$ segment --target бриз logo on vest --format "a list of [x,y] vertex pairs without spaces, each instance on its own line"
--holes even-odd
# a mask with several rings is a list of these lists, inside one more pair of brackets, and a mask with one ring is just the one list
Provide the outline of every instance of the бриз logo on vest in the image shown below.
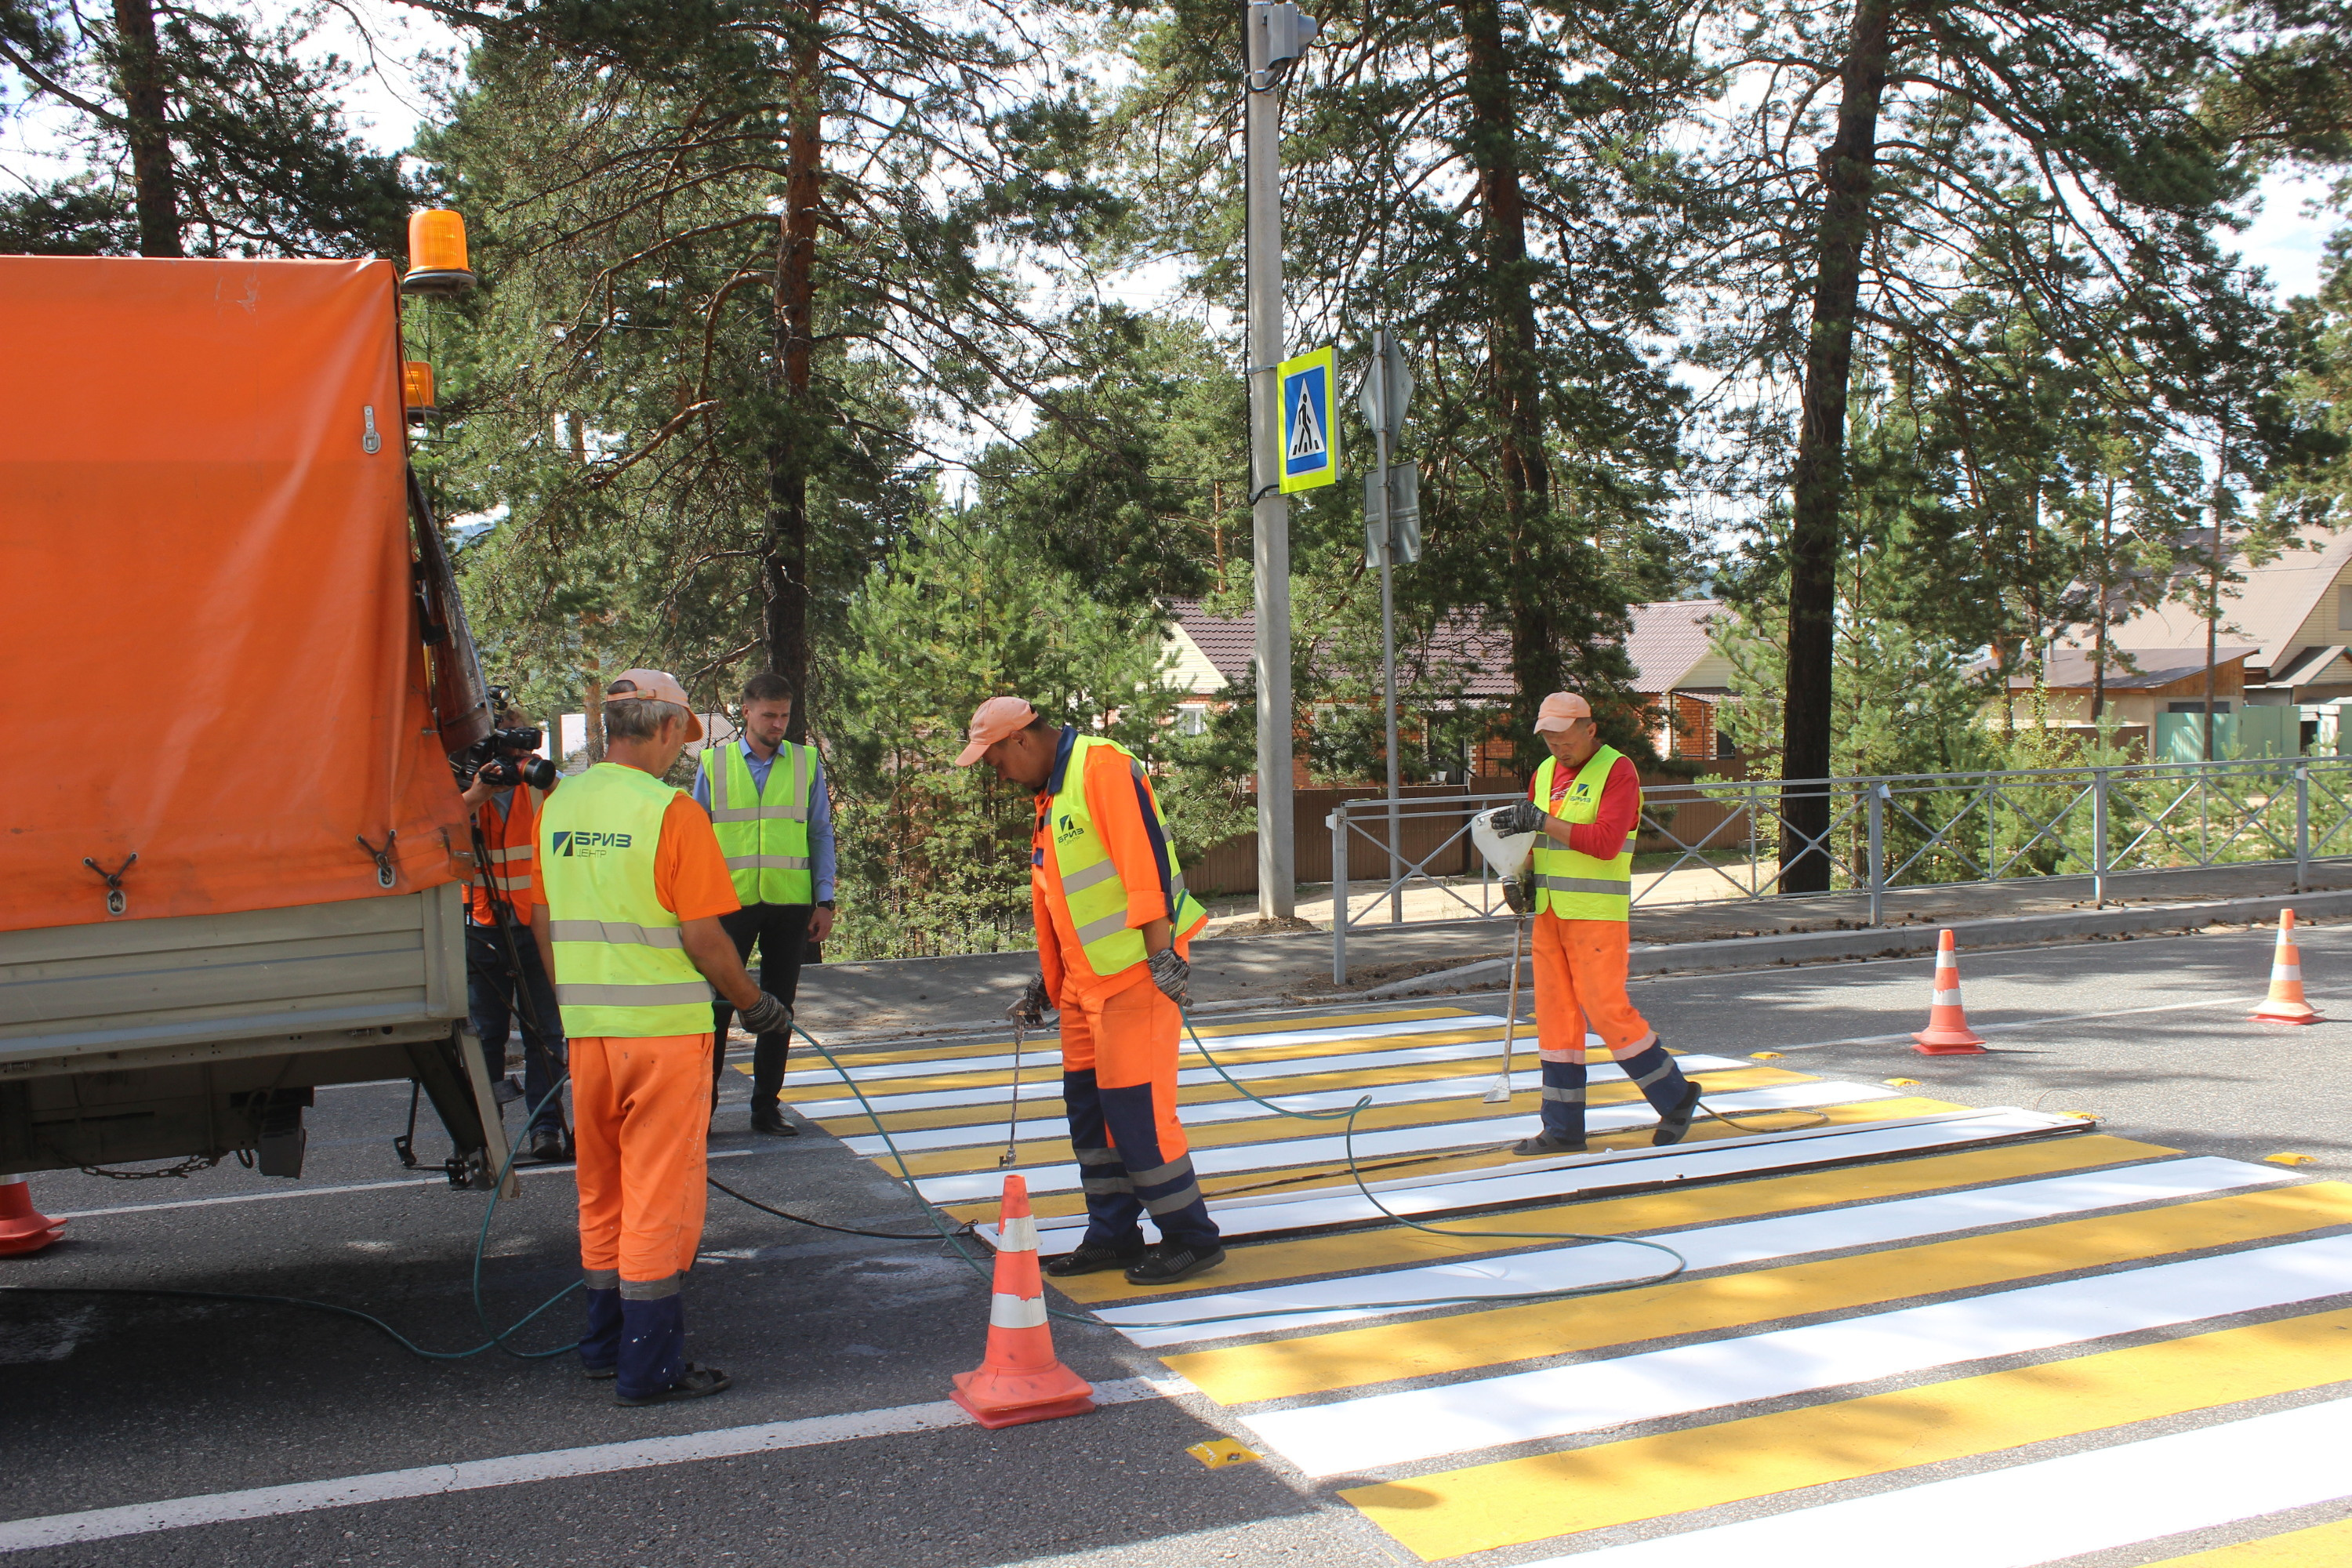
[[571,858],[583,852],[593,858],[607,848],[625,849],[631,847],[632,836],[627,833],[559,831],[551,835],[551,850],[555,855]]
[[1056,831],[1056,844],[1066,843],[1080,835],[1080,830],[1072,816],[1066,813],[1058,820]]

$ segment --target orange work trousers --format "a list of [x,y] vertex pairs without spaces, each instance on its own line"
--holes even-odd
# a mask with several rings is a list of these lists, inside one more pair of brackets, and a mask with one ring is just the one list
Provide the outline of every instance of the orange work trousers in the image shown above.
[[571,1043],[580,1236],[583,1271],[592,1289],[619,1287],[626,1299],[649,1299],[676,1292],[678,1278],[690,1268],[699,1242],[706,1209],[707,1139],[712,1067],[710,1033],[645,1037],[577,1037]]
[[1658,1038],[1626,994],[1631,929],[1626,921],[1561,919],[1547,911],[1533,915],[1533,968],[1539,1056],[1548,1062],[1584,1064],[1586,1033],[1599,1035],[1608,1057],[1620,1059],[1645,1049]]
[[1125,1247],[1139,1235],[1139,1223],[1148,1215],[1166,1241],[1204,1248],[1215,1246],[1218,1233],[1200,1190],[1177,1110],[1177,1077],[1181,1014],[1147,974],[1139,973],[1132,983],[1107,995],[1084,1000],[1071,988],[1060,1008],[1065,1102],[1089,1218],[1085,1241],[1108,1247]]

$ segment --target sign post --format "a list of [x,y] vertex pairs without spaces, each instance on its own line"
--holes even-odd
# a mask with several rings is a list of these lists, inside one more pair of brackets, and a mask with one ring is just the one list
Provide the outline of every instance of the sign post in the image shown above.
[[1402,859],[1398,800],[1402,785],[1395,670],[1393,613],[1393,567],[1399,554],[1397,532],[1399,473],[1412,476],[1412,559],[1419,555],[1417,468],[1390,468],[1390,450],[1415,384],[1402,349],[1384,331],[1372,334],[1370,357],[1360,394],[1360,405],[1374,437],[1375,466],[1366,480],[1368,554],[1381,572],[1382,657],[1391,923],[1402,923]]
[[1258,911],[1262,919],[1288,920],[1296,911],[1290,597],[1286,492],[1295,488],[1288,479],[1282,377],[1276,372],[1284,350],[1279,126],[1280,85],[1286,62],[1295,62],[1320,30],[1288,0],[1272,0],[1245,7],[1245,289],[1249,322],[1244,365],[1250,397],[1254,594],[1257,627],[1255,655],[1257,676],[1256,754]]

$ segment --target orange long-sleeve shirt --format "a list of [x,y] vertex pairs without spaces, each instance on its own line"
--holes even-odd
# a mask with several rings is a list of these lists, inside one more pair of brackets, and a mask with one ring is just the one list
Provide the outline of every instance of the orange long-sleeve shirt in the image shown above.
[[[1149,780],[1120,752],[1100,746],[1090,751],[1082,784],[1095,830],[1101,837],[1128,899],[1129,929],[1139,928],[1170,915],[1171,861],[1160,826],[1157,803]],[[1063,784],[1076,731],[1065,728],[1052,776],[1037,795],[1032,862],[1033,910],[1038,936],[1041,972],[1050,995],[1059,1002],[1068,983],[1087,1000],[1113,994],[1149,977],[1140,963],[1108,978],[1093,974],[1065,904],[1048,893],[1060,879],[1050,822],[1050,804]],[[1189,958],[1190,936],[1176,936],[1178,954]]]

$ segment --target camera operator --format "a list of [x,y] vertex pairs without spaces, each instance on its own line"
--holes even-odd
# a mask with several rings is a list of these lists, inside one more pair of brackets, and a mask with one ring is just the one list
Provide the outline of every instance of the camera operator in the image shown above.
[[535,755],[542,733],[511,708],[500,707],[497,731],[462,755],[465,763],[477,763],[461,798],[474,814],[477,853],[484,861],[469,889],[467,927],[469,1015],[501,1102],[517,1094],[504,1071],[511,1023],[519,1018],[526,1044],[523,1097],[527,1105],[541,1107],[527,1130],[529,1159],[557,1163],[571,1157],[562,1097],[549,1098],[568,1057],[556,997],[529,931],[528,913],[536,866],[534,846],[541,806],[558,781],[553,764]]

